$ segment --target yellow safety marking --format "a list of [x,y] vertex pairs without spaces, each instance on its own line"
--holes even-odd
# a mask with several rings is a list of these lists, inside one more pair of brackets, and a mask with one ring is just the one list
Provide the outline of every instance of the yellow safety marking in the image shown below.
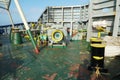
[[99,60],[103,59],[103,57],[95,56],[93,56],[94,59]]
[[[56,42],[58,42],[62,40],[64,36],[62,31],[60,30],[56,30],[52,32],[52,40]],[[60,38],[59,39],[55,39],[54,35],[56,34],[54,33],[60,33]]]

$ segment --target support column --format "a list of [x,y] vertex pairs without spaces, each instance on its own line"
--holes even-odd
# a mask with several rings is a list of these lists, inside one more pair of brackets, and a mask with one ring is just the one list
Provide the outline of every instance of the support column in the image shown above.
[[92,7],[93,3],[92,0],[90,0],[89,11],[89,18],[87,30],[87,41],[90,41],[90,39],[92,35],[92,21],[93,23],[92,17],[93,13],[91,12],[93,12]]
[[49,23],[49,18],[50,20],[49,13],[49,7],[47,7],[47,23]]
[[72,40],[72,34],[73,26],[73,22],[71,21],[70,25],[71,23],[70,30],[70,34]]
[[71,23],[70,23],[71,25],[70,30],[70,34],[72,40],[72,36],[73,24],[73,7],[71,7]]
[[62,20],[61,23],[63,27],[64,25],[64,7],[62,5]]
[[120,2],[119,0],[116,0],[116,11],[114,24],[113,31],[113,36],[117,37],[118,33],[119,25],[120,14],[120,10],[119,7],[120,9],[119,3],[120,5],[119,1]]
[[18,0],[14,0],[15,3],[19,13],[23,22],[25,26],[25,28],[27,31],[29,35],[31,40],[34,47],[34,50],[37,55],[39,53],[39,51],[38,47],[37,47],[35,42],[33,38],[29,27],[26,19],[20,6]]

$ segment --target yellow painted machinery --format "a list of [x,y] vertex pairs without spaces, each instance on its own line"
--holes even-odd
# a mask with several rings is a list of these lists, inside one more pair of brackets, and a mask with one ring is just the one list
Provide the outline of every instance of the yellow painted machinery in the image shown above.
[[[93,27],[98,31],[98,35],[97,38],[92,38],[90,39],[91,43],[90,47],[91,45],[91,59],[90,66],[87,68],[90,70],[94,70],[94,67],[96,70],[96,66],[97,67],[101,68],[101,71],[107,72],[107,69],[104,69],[104,57],[105,47],[106,45],[102,43],[103,41],[101,37],[101,32],[105,32],[105,27],[106,29],[107,25],[106,21],[95,21],[97,22],[93,22]],[[98,74],[99,74],[99,73],[97,70]]]
[[51,46],[56,46],[57,45],[62,46],[66,46],[66,44],[67,32],[64,28],[64,26],[59,25],[55,24],[57,25],[52,25],[50,29],[47,30],[48,38],[48,45]]
[[101,32],[105,32],[107,30],[105,30],[107,26],[107,22],[104,20],[102,21],[94,21],[93,24],[93,28],[95,28],[98,32],[98,38],[101,38]]
[[102,43],[103,39],[102,41],[101,34],[101,32],[106,32],[107,23],[104,19],[103,21],[94,21],[93,24],[93,28],[95,28],[98,32],[97,37],[93,37],[90,39],[91,43]]

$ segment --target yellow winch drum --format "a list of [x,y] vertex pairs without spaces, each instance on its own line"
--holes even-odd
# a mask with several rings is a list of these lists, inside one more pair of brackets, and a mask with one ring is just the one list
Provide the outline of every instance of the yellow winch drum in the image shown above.
[[52,33],[52,40],[56,42],[58,42],[62,40],[64,36],[63,32],[60,30],[54,30]]
[[91,67],[96,67],[97,64],[98,66],[99,67],[104,68],[104,56],[105,48],[105,44],[97,44],[93,43],[95,44],[91,44],[91,64],[90,62]]

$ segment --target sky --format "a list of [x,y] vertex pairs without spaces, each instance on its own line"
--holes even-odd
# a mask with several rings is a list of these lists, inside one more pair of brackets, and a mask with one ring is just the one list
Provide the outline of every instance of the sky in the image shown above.
[[[30,22],[30,21],[37,22],[39,18],[42,13],[46,8],[46,7],[51,6],[71,6],[80,5],[84,5],[89,3],[89,0],[18,0],[21,7],[23,11],[27,21]],[[15,0],[10,0],[12,1],[10,6],[10,10],[13,20],[14,23],[21,23],[22,21],[17,9],[15,4],[14,1]],[[10,19],[8,15],[7,11],[6,11],[2,9],[0,9],[0,25],[6,25],[11,24],[10,21]]]

